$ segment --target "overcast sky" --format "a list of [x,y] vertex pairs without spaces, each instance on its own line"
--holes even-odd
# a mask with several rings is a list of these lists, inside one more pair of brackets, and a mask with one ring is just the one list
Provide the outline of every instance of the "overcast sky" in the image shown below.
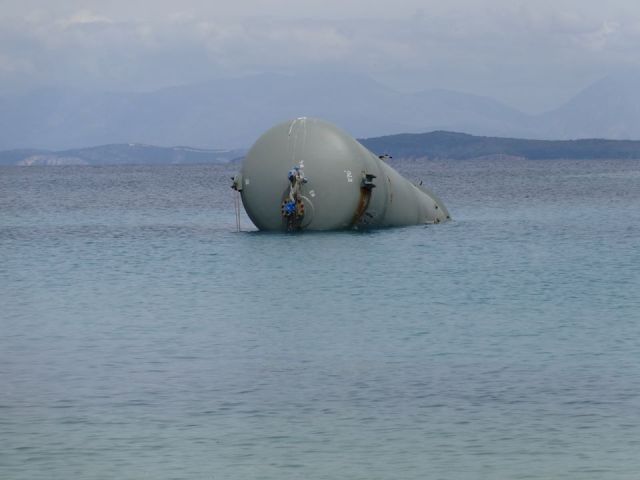
[[636,0],[534,0],[439,1],[253,0],[113,0],[109,1],[49,0],[0,0],[0,93],[9,94],[39,86],[70,86],[97,89],[146,91],[165,86],[203,81],[209,78],[267,72],[295,72],[301,70],[350,71],[367,74],[398,90],[415,91],[430,88],[445,88],[490,96],[528,112],[537,112],[557,106],[586,85],[606,75],[640,66],[640,3]]

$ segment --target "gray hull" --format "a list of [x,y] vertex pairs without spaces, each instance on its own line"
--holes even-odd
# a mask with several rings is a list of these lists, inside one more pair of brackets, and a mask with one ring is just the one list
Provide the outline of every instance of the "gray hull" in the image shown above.
[[240,173],[234,179],[234,188],[240,191],[243,204],[248,216],[260,230],[278,231],[287,230],[329,230],[402,226],[443,222],[449,219],[449,213],[440,200],[427,189],[413,184],[343,131],[328,123],[317,119],[300,118],[273,127],[258,139],[244,159]]

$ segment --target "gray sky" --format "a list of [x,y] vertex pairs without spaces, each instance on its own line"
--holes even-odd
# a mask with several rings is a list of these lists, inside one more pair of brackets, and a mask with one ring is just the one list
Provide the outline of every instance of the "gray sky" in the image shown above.
[[365,73],[398,90],[411,91],[438,87],[490,96],[526,111],[537,112],[557,106],[586,85],[606,75],[640,66],[640,2],[629,0],[554,0],[419,1],[255,0],[212,1],[192,0],[117,0],[109,1],[47,0],[0,0],[0,93],[9,94],[40,86],[72,86],[90,89],[129,90],[150,90],[158,87],[202,81],[213,77],[317,69]]

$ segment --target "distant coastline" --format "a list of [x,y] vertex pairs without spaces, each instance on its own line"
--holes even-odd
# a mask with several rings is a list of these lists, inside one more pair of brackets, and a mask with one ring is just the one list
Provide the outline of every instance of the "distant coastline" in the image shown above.
[[[439,159],[464,160],[499,157],[518,158],[535,160],[558,159],[640,159],[640,141],[632,140],[587,139],[571,140],[540,140],[479,136],[447,131],[435,131],[421,134],[399,134],[361,139],[361,143],[376,154],[386,154],[397,159]],[[163,147],[141,144],[130,143],[126,144],[114,144],[58,151],[34,149],[21,149],[0,151],[0,165],[29,166],[92,165],[163,165],[188,164],[223,164],[238,161],[246,154],[247,149],[204,149],[180,146],[176,147]]]
[[430,133],[412,134],[401,134],[370,138],[359,140],[362,144],[375,153],[391,155],[398,158],[428,158],[464,160],[498,156],[516,157],[533,160],[572,159],[640,159],[640,140],[583,139],[573,140],[543,140],[497,137],[479,136],[447,131],[435,131]]
[[0,151],[0,165],[33,166],[94,165],[157,165],[198,164],[209,163],[213,164],[228,163],[243,157],[246,151],[242,149],[233,150],[213,149],[204,149],[180,146],[174,147],[163,147],[141,144],[130,143],[128,144],[114,144],[60,151],[54,151],[34,149],[25,149]]

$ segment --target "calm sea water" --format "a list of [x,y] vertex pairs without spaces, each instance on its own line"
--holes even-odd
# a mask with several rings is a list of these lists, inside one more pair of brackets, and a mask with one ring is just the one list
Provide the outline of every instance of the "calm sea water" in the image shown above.
[[444,200],[455,220],[449,224],[378,231],[291,235],[258,233],[243,219],[244,232],[236,233],[230,177],[235,171],[229,166],[0,168],[0,479],[638,479],[640,473],[640,161],[481,161],[395,164],[407,177],[424,179]]

